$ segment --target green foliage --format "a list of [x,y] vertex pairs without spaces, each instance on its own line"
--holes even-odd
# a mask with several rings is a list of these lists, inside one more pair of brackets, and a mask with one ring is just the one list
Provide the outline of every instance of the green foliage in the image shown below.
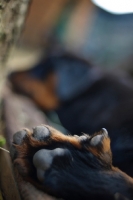
[[6,139],[2,136],[0,134],[0,147],[4,146],[5,142],[6,144]]

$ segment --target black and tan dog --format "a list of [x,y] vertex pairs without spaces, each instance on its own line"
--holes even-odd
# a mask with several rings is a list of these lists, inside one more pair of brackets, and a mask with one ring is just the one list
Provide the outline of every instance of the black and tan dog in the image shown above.
[[133,83],[132,78],[114,74],[115,72],[110,74],[103,71],[96,67],[92,67],[91,64],[86,61],[71,54],[65,53],[66,54],[50,56],[46,59],[42,59],[35,67],[30,70],[20,72],[12,73],[9,78],[13,86],[16,90],[30,96],[44,111],[56,110],[61,122],[66,129],[73,134],[80,135],[82,131],[90,134],[90,135],[104,127],[106,127],[110,134],[111,142],[111,147],[113,154],[113,164],[118,167],[129,175],[133,176],[133,108]]

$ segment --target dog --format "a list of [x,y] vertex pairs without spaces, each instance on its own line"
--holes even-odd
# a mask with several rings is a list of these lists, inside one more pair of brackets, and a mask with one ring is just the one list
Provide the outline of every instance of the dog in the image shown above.
[[8,76],[15,90],[27,95],[36,102],[36,103],[43,111],[55,110],[57,113],[63,126],[72,134],[81,135],[81,131],[92,135],[95,131],[99,131],[102,127],[106,127],[110,134],[111,142],[111,147],[113,155],[113,165],[118,167],[129,175],[133,176],[133,125],[133,82],[131,77],[114,73],[110,73],[104,72],[97,67],[93,66],[87,61],[68,53],[62,53],[55,55],[51,55],[44,59],[44,58],[34,67],[26,71],[18,72],[14,72]]

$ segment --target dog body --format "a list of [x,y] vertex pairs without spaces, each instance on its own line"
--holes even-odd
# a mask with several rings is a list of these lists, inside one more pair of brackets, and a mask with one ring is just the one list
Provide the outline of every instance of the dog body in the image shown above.
[[62,54],[64,55],[51,56],[46,59],[41,60],[39,64],[30,70],[25,72],[13,73],[10,77],[10,79],[16,89],[25,93],[31,97],[43,110],[56,110],[62,124],[70,133],[79,135],[83,132],[91,134],[96,131],[100,130],[102,127],[106,127],[110,134],[111,142],[111,146],[113,154],[113,164],[132,176],[133,176],[133,135],[133,82],[129,76],[117,75],[114,73],[107,73],[102,71],[96,67],[92,67],[88,62],[69,54]]

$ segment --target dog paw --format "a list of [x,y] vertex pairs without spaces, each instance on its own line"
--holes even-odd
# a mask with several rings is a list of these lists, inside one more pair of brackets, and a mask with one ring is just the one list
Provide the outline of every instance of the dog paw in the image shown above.
[[[83,184],[84,186],[84,181],[92,181],[91,175],[95,172],[100,168],[105,169],[111,167],[112,161],[112,157],[110,149],[110,140],[107,131],[104,129],[98,133],[91,136],[85,134],[81,136],[76,136],[65,135],[61,133],[53,128],[49,126],[41,125],[42,126],[37,126],[31,131],[27,129],[24,129],[14,134],[13,139],[13,143],[11,149],[11,155],[14,166],[16,166],[20,174],[27,180],[33,183],[33,184],[38,183],[44,191],[57,197],[68,198],[70,199],[70,193],[73,192],[73,199],[77,197],[76,191],[81,189]],[[86,176],[86,172],[89,173],[89,180]]]

